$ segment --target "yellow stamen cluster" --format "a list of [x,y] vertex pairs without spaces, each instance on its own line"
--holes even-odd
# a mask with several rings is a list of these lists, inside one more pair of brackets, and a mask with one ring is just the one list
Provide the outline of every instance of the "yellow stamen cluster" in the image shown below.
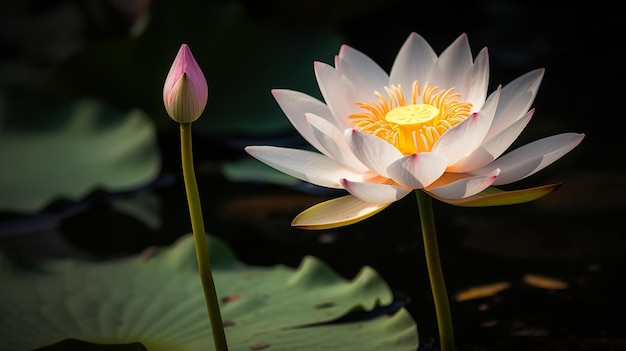
[[454,92],[454,88],[443,91],[426,83],[422,89],[418,81],[414,81],[412,87],[411,102],[407,105],[402,88],[398,86],[385,87],[387,98],[378,92],[374,92],[380,101],[374,102],[356,102],[365,111],[350,115],[350,119],[360,131],[375,135],[389,142],[406,155],[429,151],[441,135],[450,128],[469,117],[472,104],[468,102],[459,101],[460,94]]

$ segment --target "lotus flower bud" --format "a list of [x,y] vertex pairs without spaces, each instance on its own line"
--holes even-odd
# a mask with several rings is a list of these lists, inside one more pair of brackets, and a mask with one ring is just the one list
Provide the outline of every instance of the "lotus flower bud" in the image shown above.
[[165,107],[169,116],[175,121],[181,123],[190,123],[198,119],[202,113],[207,103],[208,97],[208,86],[205,78],[198,64],[194,58],[187,44],[182,44],[166,78],[163,91],[163,98]]

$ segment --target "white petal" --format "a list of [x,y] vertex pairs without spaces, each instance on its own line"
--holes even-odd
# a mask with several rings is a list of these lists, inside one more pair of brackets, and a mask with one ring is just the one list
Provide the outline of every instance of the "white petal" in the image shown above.
[[445,132],[435,143],[431,151],[445,158],[450,166],[472,153],[475,149],[479,147],[487,132],[492,121],[493,115],[488,109],[473,114],[465,120]]
[[428,192],[445,199],[460,199],[475,195],[492,185],[498,176],[499,171],[497,169],[487,174],[464,178],[447,184],[445,185],[426,189]]
[[322,118],[313,114],[306,113],[306,118],[317,141],[323,148],[322,152],[328,156],[334,159],[343,165],[360,173],[366,172],[369,169],[359,161],[352,153],[345,139],[343,131],[341,131],[329,122]]
[[353,154],[365,165],[371,170],[385,177],[390,178],[387,169],[390,164],[403,157],[403,154],[393,146],[384,140],[373,135],[361,132],[355,129],[347,129],[345,133],[346,140]]
[[445,159],[435,154],[428,152],[416,154],[403,157],[392,164],[388,167],[388,172],[391,178],[398,183],[413,189],[420,189],[429,185],[441,176],[446,169],[447,164]]
[[323,97],[330,110],[334,116],[340,129],[350,128],[352,124],[348,118],[348,116],[354,113],[360,112],[361,108],[356,105],[356,101],[361,101],[354,85],[345,75],[328,65],[320,62],[315,62],[314,66],[316,78]]
[[344,75],[348,80],[352,82],[352,86],[354,89],[355,95],[354,100],[364,102],[378,101],[378,98],[374,92],[380,91],[384,91],[383,87],[388,84],[388,77],[385,78],[384,82],[373,82],[367,77],[363,76],[360,71],[349,63],[338,58],[336,63],[337,71]]
[[501,169],[500,175],[494,185],[508,184],[520,180],[529,176],[544,168],[566,154],[579,144],[584,137],[584,134],[572,133],[564,133],[541,139],[525,145],[506,154],[485,167],[471,172],[473,174],[477,174],[497,168]]
[[[368,86],[374,89],[380,89],[389,84],[389,76],[378,64],[369,57],[361,52],[347,45],[343,45],[337,58],[336,66],[339,71],[343,73],[357,85],[357,81],[366,81]],[[350,75],[343,70],[349,66]],[[354,74],[358,75],[360,78],[352,79],[355,77]]]
[[316,230],[336,228],[356,223],[368,218],[388,207],[392,203],[380,204],[375,204],[363,201],[351,195],[341,197],[329,200],[311,207],[296,216],[292,222],[292,226],[304,229]]
[[403,188],[387,184],[360,182],[354,182],[343,178],[342,183],[343,187],[354,196],[364,201],[376,204],[382,204],[396,201],[402,198],[412,191],[412,189]]
[[278,89],[273,89],[272,93],[275,99],[294,127],[303,137],[307,142],[320,151],[320,146],[309,127],[305,119],[305,113],[309,112],[321,117],[336,125],[336,123],[328,107],[322,102],[310,96],[300,92],[290,90]]
[[502,88],[500,99],[494,120],[487,136],[487,139],[500,132],[507,127],[526,114],[529,110],[535,98],[544,74],[544,69],[536,69],[525,74],[517,78]]
[[411,101],[411,89],[412,83],[416,80],[424,84],[430,71],[434,65],[437,59],[437,55],[429,44],[419,35],[412,32],[401,48],[393,64],[390,75],[390,85],[399,85],[403,88],[407,101]]
[[428,79],[432,85],[445,89],[459,86],[464,92],[467,87],[462,87],[465,83],[466,76],[473,63],[473,59],[467,35],[465,33],[461,35],[440,54],[437,65],[435,66]]
[[272,146],[247,146],[245,151],[252,156],[262,162],[284,173],[310,183],[325,187],[334,188],[342,188],[340,181],[344,178],[355,180],[363,180],[363,175],[359,174],[347,169],[332,159],[321,154],[312,151],[284,148]]
[[468,73],[466,80],[469,84],[467,87],[467,92],[458,89],[457,92],[462,94],[462,100],[463,100],[472,104],[472,111],[477,111],[481,109],[486,100],[489,82],[489,69],[488,52],[486,48],[480,51],[476,58],[472,67]]
[[482,167],[492,162],[508,149],[510,146],[517,138],[529,122],[534,112],[534,108],[526,114],[526,115],[504,130],[488,139],[471,154],[447,170],[451,172],[468,172]]

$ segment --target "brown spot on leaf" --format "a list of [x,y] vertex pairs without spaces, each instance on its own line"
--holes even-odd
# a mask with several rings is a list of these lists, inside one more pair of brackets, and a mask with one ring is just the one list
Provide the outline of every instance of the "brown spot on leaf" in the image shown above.
[[241,299],[241,295],[239,294],[231,294],[226,296],[221,299],[221,303],[225,304],[227,303],[236,301]]
[[335,306],[335,303],[329,302],[325,302],[327,303],[322,303],[315,306],[315,309],[323,309],[333,307]]
[[157,246],[149,246],[142,251],[139,256],[142,261],[147,261],[153,257],[157,252],[158,250]]
[[270,346],[269,344],[265,343],[260,343],[250,346],[250,350],[264,350],[269,348]]

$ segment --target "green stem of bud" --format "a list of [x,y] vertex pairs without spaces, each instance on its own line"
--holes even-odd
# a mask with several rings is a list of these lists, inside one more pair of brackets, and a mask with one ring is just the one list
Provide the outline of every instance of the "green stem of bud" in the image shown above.
[[197,184],[194,171],[192,149],[191,123],[180,123],[181,149],[182,166],[192,228],[200,277],[201,279],[216,351],[228,351],[218,300],[212,275],[202,212]]

